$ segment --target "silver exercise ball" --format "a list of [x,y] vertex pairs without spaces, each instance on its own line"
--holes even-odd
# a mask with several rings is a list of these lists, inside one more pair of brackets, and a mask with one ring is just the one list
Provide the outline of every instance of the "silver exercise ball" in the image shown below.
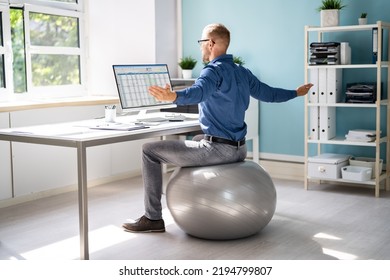
[[169,180],[167,187],[167,205],[176,223],[182,230],[190,235],[204,239],[225,240],[243,238],[256,234],[266,226],[272,218],[276,207],[276,191],[270,175],[259,165],[251,161],[244,161],[236,163],[198,167],[185,167],[176,169]]

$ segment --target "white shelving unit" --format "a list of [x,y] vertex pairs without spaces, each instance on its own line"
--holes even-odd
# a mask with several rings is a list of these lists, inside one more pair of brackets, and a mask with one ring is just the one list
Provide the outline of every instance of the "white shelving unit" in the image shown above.
[[[309,38],[311,33],[317,33],[317,42],[323,42],[323,35],[326,33],[337,32],[341,33],[346,32],[358,32],[360,31],[378,29],[378,34],[382,31],[387,30],[388,46],[387,54],[388,60],[390,57],[390,23],[379,21],[375,24],[328,27],[315,27],[305,26],[305,52],[304,57],[305,83],[309,82],[309,73],[310,69],[320,68],[337,69],[346,69],[342,71],[348,71],[348,69],[367,69],[367,71],[376,71],[377,95],[377,100],[375,104],[326,103],[309,103],[309,96],[305,97],[305,119],[304,123],[305,129],[305,147],[304,151],[305,155],[305,189],[308,189],[309,181],[311,180],[320,181],[325,179],[308,177],[308,167],[309,145],[317,145],[317,154],[321,154],[321,145],[338,145],[361,146],[363,150],[366,147],[375,147],[375,169],[376,171],[375,178],[369,181],[359,182],[340,179],[326,179],[326,181],[330,181],[368,185],[374,187],[375,191],[375,196],[379,198],[381,183],[387,191],[390,190],[390,168],[386,168],[386,171],[379,170],[380,162],[381,147],[386,149],[386,164],[390,164],[390,138],[386,134],[390,133],[390,83],[387,81],[387,86],[383,92],[387,99],[381,100],[382,82],[382,72],[387,70],[386,80],[390,81],[389,61],[382,61],[383,55],[383,37],[378,35],[378,51],[376,64],[353,64],[353,60],[349,65],[309,65]],[[359,108],[362,110],[376,110],[376,126],[371,129],[376,131],[376,135],[381,135],[381,137],[377,137],[375,142],[359,142],[347,141],[344,136],[338,136],[329,140],[311,140],[309,134],[309,109],[311,106],[320,107],[330,107]],[[381,121],[381,114],[386,114],[386,133],[380,133]],[[342,122],[336,115],[336,123]]]

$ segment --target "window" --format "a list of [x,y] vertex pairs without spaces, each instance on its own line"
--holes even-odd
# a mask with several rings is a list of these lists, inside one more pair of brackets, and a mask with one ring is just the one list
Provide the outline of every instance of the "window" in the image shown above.
[[[0,54],[0,88],[5,88],[5,82],[4,59],[4,51],[1,51]],[[0,16],[0,45],[3,49],[4,47],[3,33],[2,30],[3,30],[2,21],[3,13],[1,13]]]
[[[75,8],[80,9],[78,0],[35,0],[25,1],[20,6],[21,1],[11,0],[8,8],[9,18],[10,42],[13,61],[11,69],[4,68],[2,73],[5,80],[9,75],[13,86],[7,85],[3,87],[12,93],[38,97],[45,97],[78,96],[84,93],[84,54],[82,38],[83,28],[83,16],[81,11],[74,11]],[[5,59],[1,59],[2,53],[0,48],[0,64]],[[0,78],[0,86],[6,83]],[[5,19],[1,18],[1,23],[6,23]],[[18,2],[19,5],[13,5],[12,2]],[[3,46],[4,38],[0,42]],[[7,50],[3,49],[6,55]]]
[[5,100],[8,92],[8,88],[12,88],[12,80],[11,75],[12,71],[12,67],[11,63],[12,59],[12,53],[10,48],[10,44],[6,43],[10,41],[11,36],[10,35],[10,28],[9,21],[10,23],[9,11],[8,6],[0,4],[0,100]]

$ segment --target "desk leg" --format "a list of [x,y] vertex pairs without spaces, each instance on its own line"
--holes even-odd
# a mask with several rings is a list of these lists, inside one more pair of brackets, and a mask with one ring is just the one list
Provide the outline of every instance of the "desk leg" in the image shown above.
[[80,259],[89,260],[88,224],[88,210],[87,187],[87,175],[86,152],[86,148],[80,141],[77,145],[77,153],[78,175],[78,191],[79,213],[80,239]]

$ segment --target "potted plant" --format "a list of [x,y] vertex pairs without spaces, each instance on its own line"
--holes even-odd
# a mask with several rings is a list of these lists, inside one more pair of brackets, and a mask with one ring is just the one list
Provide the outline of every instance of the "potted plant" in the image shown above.
[[188,79],[192,78],[192,71],[195,66],[197,62],[198,61],[190,56],[185,56],[187,57],[183,57],[178,64],[181,67],[183,76],[184,79]]
[[320,10],[321,21],[321,25],[322,27],[331,26],[338,26],[339,24],[340,10],[347,6],[342,3],[342,0],[322,0],[322,4],[321,5],[318,9],[319,12]]
[[240,65],[244,65],[245,63],[245,62],[242,58],[238,56],[234,56],[233,58],[233,62],[236,64]]
[[358,18],[359,25],[363,25],[367,24],[367,13],[363,13],[365,12],[361,13],[359,20]]

